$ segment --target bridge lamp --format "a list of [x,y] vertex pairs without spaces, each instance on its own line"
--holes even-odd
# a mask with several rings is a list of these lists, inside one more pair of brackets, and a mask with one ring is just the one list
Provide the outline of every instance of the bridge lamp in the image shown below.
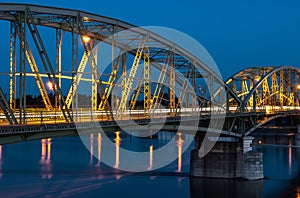
[[47,86],[49,90],[53,91],[54,87],[54,84],[53,83],[49,81],[48,83],[47,81]]
[[257,142],[260,144],[263,142],[260,140]]
[[299,83],[296,87],[297,90],[300,90],[300,85]]
[[255,79],[255,82],[258,82],[260,80],[260,76],[256,76],[258,77],[255,77],[254,81]]
[[83,35],[82,37],[82,41],[86,44],[90,42],[91,41],[91,37],[87,36],[88,35]]
[[83,17],[83,21],[88,22],[89,20],[89,18],[87,17]]

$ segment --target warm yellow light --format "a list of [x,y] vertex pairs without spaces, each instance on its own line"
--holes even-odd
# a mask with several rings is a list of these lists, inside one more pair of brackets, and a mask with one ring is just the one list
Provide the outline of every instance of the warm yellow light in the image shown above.
[[150,152],[149,161],[149,165],[148,170],[152,170],[153,162],[153,145],[151,145],[150,148]]
[[260,80],[260,76],[257,76],[257,78],[256,76],[254,80],[257,82]]
[[120,159],[120,145],[121,141],[120,132],[118,131],[119,132],[115,132],[116,136],[115,141],[116,150],[115,153],[116,151],[115,160],[115,164],[114,168],[118,168],[119,167]]
[[178,139],[177,143],[178,149],[178,167],[177,172],[181,172],[182,168],[182,145],[184,141],[182,138],[182,135],[179,131],[178,135]]
[[264,108],[266,108],[266,114],[271,114],[273,111],[272,106],[268,106],[268,105]]
[[89,43],[91,39],[89,36],[85,35],[81,37],[83,38],[82,39],[84,43]]
[[298,84],[296,88],[298,89],[296,90],[300,90],[300,84]]
[[87,17],[83,17],[83,21],[89,21],[89,18]]
[[54,88],[54,87],[53,83],[49,81],[47,84],[49,90],[53,90]]
[[298,187],[297,188],[297,198],[300,198],[300,186]]
[[98,133],[98,152],[97,159],[98,157],[97,167],[101,166],[100,165],[101,159],[101,144],[102,138],[101,133]]
[[47,163],[50,163],[51,157],[51,138],[48,138],[47,141]]
[[262,142],[260,139],[258,143],[261,144]]
[[45,162],[46,156],[46,150],[47,148],[46,145],[47,147],[46,143],[46,139],[42,139],[41,142],[42,147],[41,150],[41,158],[40,162],[43,163]]

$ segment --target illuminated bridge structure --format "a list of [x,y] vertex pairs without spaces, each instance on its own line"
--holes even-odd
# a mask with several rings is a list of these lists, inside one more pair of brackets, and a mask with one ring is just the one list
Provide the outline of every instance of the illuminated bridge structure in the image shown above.
[[[278,117],[299,115],[299,69],[291,66],[271,67],[255,67],[240,71],[224,82],[218,73],[198,57],[184,48],[158,34],[142,28],[138,28],[123,21],[76,10],[21,4],[10,4],[0,3],[0,17],[7,29],[1,30],[9,32],[9,54],[7,65],[2,63],[1,70],[1,76],[9,81],[8,86],[1,82],[0,96],[1,118],[0,134],[9,135],[75,129],[74,122],[80,123],[83,127],[92,127],[93,122],[100,121],[104,126],[111,127],[116,125],[116,121],[121,120],[126,126],[126,120],[133,119],[140,124],[146,124],[149,118],[159,121],[162,117],[167,119],[167,123],[175,124],[182,120],[197,120],[204,124],[198,127],[204,130],[211,115],[217,120],[221,116],[226,114],[225,123],[222,134],[241,138],[248,135],[258,127]],[[40,94],[40,104],[32,105],[26,95],[31,94],[33,89]],[[95,50],[97,45],[107,47],[110,53],[104,55]],[[98,64],[103,57],[110,58],[108,66]]]

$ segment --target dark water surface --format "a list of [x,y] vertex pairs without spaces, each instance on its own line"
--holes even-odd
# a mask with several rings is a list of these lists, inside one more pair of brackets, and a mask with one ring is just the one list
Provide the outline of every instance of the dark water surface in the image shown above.
[[[101,153],[106,151],[101,148],[101,139],[91,136],[91,145],[93,154],[97,157],[93,157],[83,144],[79,137],[68,137],[48,139],[4,145],[0,146],[0,197],[64,197],[68,196],[77,197],[166,197],[300,197],[299,165],[300,161],[300,148],[294,146],[295,142],[293,136],[259,136],[255,138],[256,150],[264,153],[264,167],[265,179],[257,181],[242,181],[234,180],[189,178],[189,162],[190,152],[194,145],[193,143],[182,156],[167,166],[155,171],[143,173],[131,173],[119,171],[106,165],[101,162]],[[120,137],[119,146],[140,145],[144,149],[150,148],[155,149],[169,141],[172,136],[172,132],[161,132],[161,134],[153,138],[132,138],[128,135],[117,135]],[[182,144],[178,143],[178,152]],[[149,158],[149,166],[152,163]],[[187,137],[183,136],[182,141]]]

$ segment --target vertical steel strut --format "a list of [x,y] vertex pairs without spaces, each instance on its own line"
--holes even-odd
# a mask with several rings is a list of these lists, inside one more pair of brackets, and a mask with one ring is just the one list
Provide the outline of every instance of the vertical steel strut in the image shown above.
[[59,102],[60,107],[64,117],[67,122],[71,122],[74,120],[73,119],[70,113],[69,109],[62,109],[65,105],[65,100],[62,94],[61,89],[58,85],[59,84],[56,77],[55,72],[50,61],[49,57],[47,53],[40,35],[38,30],[35,24],[33,17],[30,12],[29,8],[27,6],[26,10],[27,16],[28,14],[27,21],[27,25],[39,54],[47,74],[50,82],[50,83],[54,84],[53,89],[55,93],[56,94],[61,96],[61,100]]
[[133,82],[136,75],[137,70],[139,66],[139,65],[142,55],[144,43],[144,40],[142,40],[136,52],[135,58],[133,62],[129,76],[129,77],[126,82],[126,86],[124,92],[122,92],[122,96],[120,104],[118,108],[117,117],[121,117],[123,113],[126,109],[126,105],[130,92],[132,88]]

